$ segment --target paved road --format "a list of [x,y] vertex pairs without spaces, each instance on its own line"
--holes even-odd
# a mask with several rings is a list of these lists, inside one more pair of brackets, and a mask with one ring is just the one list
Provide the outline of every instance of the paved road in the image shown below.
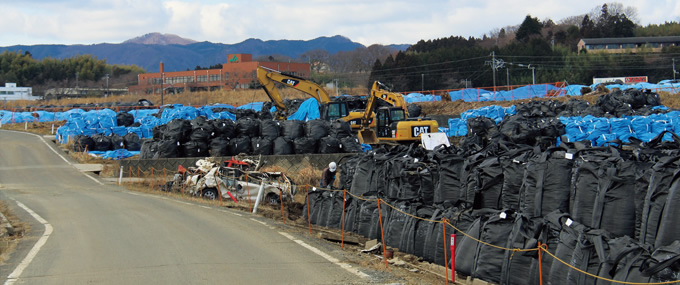
[[[113,185],[105,185],[79,172],[39,137],[28,134],[0,131],[0,198],[13,207],[15,212],[31,224],[31,231],[9,260],[0,267],[1,279],[20,284],[313,284],[364,283],[368,281],[307,249],[272,227],[253,220],[253,216],[235,211],[216,209],[154,196],[133,193]],[[17,279],[6,279],[35,245],[46,239],[44,245]],[[18,202],[26,206],[46,221],[53,229],[49,237],[43,236],[46,227],[16,207]]]

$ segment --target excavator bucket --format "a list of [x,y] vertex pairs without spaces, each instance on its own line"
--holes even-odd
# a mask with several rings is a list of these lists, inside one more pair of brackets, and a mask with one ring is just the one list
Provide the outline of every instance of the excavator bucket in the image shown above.
[[379,141],[374,130],[370,129],[363,129],[358,132],[358,136],[360,143],[369,144],[375,144],[379,143]]

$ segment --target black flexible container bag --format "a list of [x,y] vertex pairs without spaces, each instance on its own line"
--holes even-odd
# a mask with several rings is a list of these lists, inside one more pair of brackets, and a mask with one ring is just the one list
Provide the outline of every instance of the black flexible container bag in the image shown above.
[[251,141],[250,137],[244,136],[238,136],[240,137],[233,138],[230,140],[229,145],[229,152],[233,155],[237,155],[242,153],[247,154],[251,153]]
[[229,119],[219,119],[215,120],[212,120],[213,124],[213,128],[215,133],[215,137],[220,136],[228,138],[236,137],[236,123],[233,121]]
[[309,221],[313,224],[317,224],[318,220],[319,213],[321,209],[321,203],[323,199],[322,194],[326,191],[320,191],[315,188],[312,188],[307,198],[303,207],[303,218]]
[[202,141],[189,141],[184,143],[181,146],[181,152],[184,158],[185,157],[204,157],[208,156],[209,152],[209,149],[208,144]]
[[678,225],[678,217],[680,217],[680,172],[676,172],[673,176],[671,185],[668,191],[669,192],[667,198],[661,217],[659,221],[659,225],[655,242],[655,247],[657,248],[669,245],[680,238],[680,228]]
[[301,137],[305,137],[304,122],[296,120],[287,120],[282,122],[281,126],[282,136],[291,141]]
[[219,157],[230,156],[231,154],[229,151],[229,139],[225,137],[217,137],[213,139],[212,139],[209,146],[209,152],[210,156],[215,157]]
[[394,205],[398,210],[393,212],[390,217],[389,221],[386,226],[384,230],[385,236],[385,244],[388,246],[399,248],[401,249],[402,234],[410,219],[414,219],[406,214],[415,215],[418,205],[414,203],[408,201],[404,201],[398,203]]
[[111,150],[124,149],[125,147],[124,138],[121,136],[117,134],[112,134],[110,135],[111,145]]
[[559,210],[564,213],[569,212],[569,206],[571,177],[573,162],[571,155],[561,148],[550,148],[544,152],[535,155],[527,162],[525,174],[520,191],[519,207],[524,214],[530,217],[541,217],[555,210]]
[[327,136],[320,139],[318,145],[318,153],[323,154],[327,154],[340,153],[341,151],[341,146],[340,141],[336,138],[332,136]]
[[162,137],[166,140],[172,140],[181,142],[185,142],[190,140],[191,129],[191,125],[190,121],[182,119],[174,119],[167,123],[165,130]]
[[272,155],[273,153],[273,147],[274,145],[272,139],[264,137],[256,137],[251,139],[251,142],[252,154],[257,155]]
[[154,158],[176,158],[180,156],[180,153],[179,148],[180,144],[178,141],[174,140],[162,140],[158,142],[158,150]]
[[294,154],[295,152],[293,143],[289,140],[284,137],[279,137],[273,140],[273,154],[276,155],[285,155]]
[[[481,245],[475,257],[475,262],[472,277],[495,283],[500,283],[502,268],[505,257],[505,250],[498,248],[489,246]],[[511,232],[515,223],[515,214],[511,211],[502,211],[495,215],[490,215],[488,219],[483,223],[480,233],[480,240],[486,243],[502,247],[506,247]]]
[[92,138],[95,142],[94,151],[107,151],[112,150],[112,145],[111,138],[108,136],[101,134],[97,134],[92,136]]
[[652,172],[650,178],[648,188],[644,200],[641,217],[640,230],[638,240],[643,243],[655,244],[656,239],[660,223],[666,203],[670,187],[673,181],[674,172],[680,169],[680,156],[669,156],[660,159],[652,168]]
[[133,115],[126,112],[119,112],[118,114],[117,112],[116,118],[117,126],[123,126],[127,127],[131,126],[134,122],[134,117]]
[[357,138],[353,136],[349,136],[340,139],[341,146],[342,152],[347,153],[359,153],[363,152],[361,145],[361,144]]
[[280,125],[280,121],[266,120],[262,120],[260,123],[260,133],[261,137],[266,138],[273,140],[280,136],[281,131],[280,130],[281,126]]
[[317,152],[318,141],[316,139],[308,137],[301,137],[294,140],[293,140],[295,152],[297,154],[312,154]]
[[141,146],[140,153],[140,159],[153,159],[156,154],[158,151],[158,142],[156,141],[147,139],[143,141]]
[[329,135],[329,129],[328,122],[324,120],[318,119],[314,119],[316,120],[311,120],[306,122],[304,127],[305,131],[307,137],[314,138],[315,140],[319,140],[324,137]]
[[247,118],[242,118],[237,120],[237,135],[243,137],[247,136],[248,137],[258,137],[260,130],[260,121],[249,117],[245,117]]
[[77,152],[90,151],[95,149],[95,143],[94,139],[89,136],[85,135],[77,135],[73,137],[73,142],[72,149]]
[[165,125],[159,125],[152,128],[152,136],[154,140],[162,140],[165,133],[167,128],[167,124],[163,124]]
[[125,148],[129,151],[140,151],[141,147],[141,141],[139,137],[136,133],[129,133],[123,136]]
[[418,204],[415,210],[415,216],[419,218],[411,218],[407,220],[401,235],[401,241],[399,247],[398,247],[400,251],[408,254],[412,254],[416,256],[423,256],[423,248],[429,229],[428,224],[432,222],[426,221],[433,217],[435,210],[434,206]]
[[329,135],[339,139],[352,136],[352,131],[351,127],[349,123],[341,119],[337,119],[330,124]]

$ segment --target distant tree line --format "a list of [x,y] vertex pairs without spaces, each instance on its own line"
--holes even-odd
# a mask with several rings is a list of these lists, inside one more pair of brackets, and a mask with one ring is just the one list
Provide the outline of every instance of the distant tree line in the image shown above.
[[572,84],[590,84],[593,77],[648,76],[651,82],[672,78],[672,58],[680,58],[680,47],[666,47],[660,54],[643,50],[637,53],[612,54],[579,52],[576,47],[581,38],[680,35],[680,24],[673,22],[643,27],[637,24],[637,10],[617,3],[609,3],[598,7],[588,14],[566,18],[558,24],[549,19],[542,21],[528,15],[519,26],[501,28],[479,38],[452,37],[430,40],[422,40],[404,51],[374,62],[368,83],[378,80],[400,91],[434,90],[493,86],[495,80],[497,86],[527,84],[533,81],[532,69],[537,83],[560,81],[564,80]]
[[0,54],[0,85],[4,86],[5,83],[15,83],[19,86],[34,87],[34,92],[48,88],[72,88],[77,84],[82,87],[102,86],[105,76],[109,74],[109,86],[118,88],[127,87],[131,76],[136,80],[136,75],[145,71],[137,66],[115,65],[107,65],[105,60],[101,60],[89,55],[79,55],[74,57],[62,59],[46,58],[39,60],[34,59],[29,52],[13,52],[5,51]]

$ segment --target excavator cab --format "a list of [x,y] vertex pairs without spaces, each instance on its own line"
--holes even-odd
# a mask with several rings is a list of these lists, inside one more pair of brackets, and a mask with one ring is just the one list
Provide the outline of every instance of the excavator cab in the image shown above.
[[349,111],[346,102],[329,102],[326,104],[322,105],[321,118],[328,121],[332,122],[338,119],[345,117],[349,115]]
[[395,107],[383,107],[376,110],[377,122],[378,137],[385,137],[390,138],[395,137],[396,133],[395,123],[406,119],[405,113],[403,108]]

